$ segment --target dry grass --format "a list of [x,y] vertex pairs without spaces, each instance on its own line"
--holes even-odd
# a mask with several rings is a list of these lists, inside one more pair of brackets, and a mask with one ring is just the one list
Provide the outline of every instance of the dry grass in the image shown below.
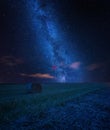
[[[43,92],[40,94],[31,94],[17,95],[16,97],[16,93],[14,96],[10,96],[9,94],[11,89],[11,94],[12,92],[12,87],[9,91],[9,89],[7,86],[8,90],[7,95],[3,95],[3,98],[1,98],[0,103],[0,119],[2,122],[6,121],[10,121],[12,120],[28,114],[32,115],[36,115],[40,117],[44,116],[43,112],[50,107],[52,107],[58,105],[64,105],[65,102],[73,99],[79,96],[81,96],[95,90],[103,88],[100,85],[96,84],[46,84],[44,85],[43,86]],[[24,87],[26,87],[22,85],[22,86],[16,85],[13,92],[17,90],[18,91],[19,89],[20,93],[23,86]]]

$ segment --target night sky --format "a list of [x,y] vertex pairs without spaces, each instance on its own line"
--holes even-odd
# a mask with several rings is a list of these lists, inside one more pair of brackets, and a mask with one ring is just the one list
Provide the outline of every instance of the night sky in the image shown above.
[[99,1],[101,0],[16,0],[1,0],[0,3],[0,83],[27,82],[110,82],[110,19],[110,2],[107,0]]

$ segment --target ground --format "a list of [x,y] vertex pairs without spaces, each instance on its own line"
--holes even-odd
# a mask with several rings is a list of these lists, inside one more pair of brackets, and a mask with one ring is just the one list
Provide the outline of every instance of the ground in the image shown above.
[[93,91],[91,91],[85,94],[74,98],[67,101],[51,107],[49,107],[44,111],[40,111],[39,114],[28,114],[20,117],[10,122],[3,122],[5,123],[1,125],[1,130],[3,129],[4,130],[110,130],[110,86],[106,85],[100,89],[97,89]]

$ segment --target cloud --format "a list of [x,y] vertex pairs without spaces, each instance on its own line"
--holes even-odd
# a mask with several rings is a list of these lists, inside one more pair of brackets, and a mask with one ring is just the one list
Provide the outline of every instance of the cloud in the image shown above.
[[79,68],[81,64],[81,62],[73,62],[69,67],[73,69],[79,69]]
[[4,56],[0,58],[0,63],[8,66],[15,66],[19,64],[22,64],[24,62],[19,58],[17,58],[13,56]]
[[88,67],[87,65],[87,70],[89,71],[93,71],[102,67],[104,65],[101,63],[96,63],[92,64],[91,63]]
[[23,73],[19,75],[29,77],[36,78],[40,78],[51,79],[55,78],[55,77],[49,74],[43,74],[39,73],[31,74],[25,74]]

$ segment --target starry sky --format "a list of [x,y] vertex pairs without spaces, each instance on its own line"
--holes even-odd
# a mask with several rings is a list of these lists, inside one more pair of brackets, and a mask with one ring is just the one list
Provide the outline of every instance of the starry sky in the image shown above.
[[97,0],[37,0],[21,0],[17,1],[13,0],[1,0],[0,3],[0,83],[9,82],[13,83],[24,82],[110,82],[110,32],[110,2],[107,0],[103,1]]

